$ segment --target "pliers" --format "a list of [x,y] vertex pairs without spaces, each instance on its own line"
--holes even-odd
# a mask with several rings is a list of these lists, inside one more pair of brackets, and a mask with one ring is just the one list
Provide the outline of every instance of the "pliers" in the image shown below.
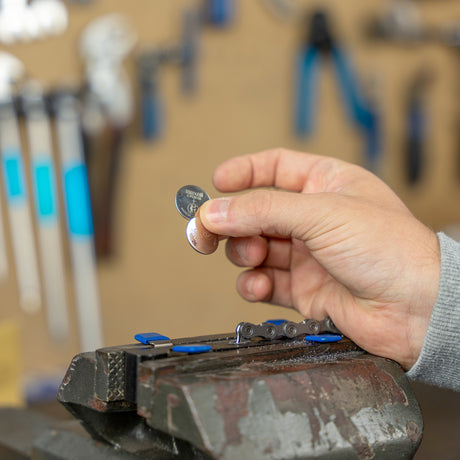
[[323,11],[316,11],[311,17],[308,29],[308,36],[297,58],[297,76],[295,102],[295,128],[297,135],[303,137],[312,133],[314,126],[314,116],[316,105],[316,86],[321,58],[331,58],[344,102],[348,117],[364,131],[366,139],[366,155],[369,160],[373,161],[378,152],[380,143],[378,130],[379,126],[377,114],[365,99],[361,93],[356,75],[346,54],[332,35],[328,15]]

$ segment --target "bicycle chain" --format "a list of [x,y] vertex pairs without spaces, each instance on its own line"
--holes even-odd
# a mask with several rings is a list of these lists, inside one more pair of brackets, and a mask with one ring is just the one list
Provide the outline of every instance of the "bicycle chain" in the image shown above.
[[316,335],[327,332],[337,334],[341,334],[329,317],[324,320],[320,321],[312,319],[306,319],[298,323],[283,320],[281,321],[274,320],[261,323],[257,325],[249,322],[242,322],[237,325],[236,330],[236,343],[240,343],[244,340],[250,340],[253,338],[259,337],[270,340],[285,338],[293,338],[305,335]]

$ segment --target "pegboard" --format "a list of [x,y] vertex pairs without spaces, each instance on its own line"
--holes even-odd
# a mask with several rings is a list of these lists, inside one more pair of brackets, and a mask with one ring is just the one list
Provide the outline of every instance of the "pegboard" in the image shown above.
[[[174,208],[174,196],[180,186],[191,183],[199,185],[214,197],[220,195],[212,188],[211,175],[216,165],[232,156],[279,146],[333,156],[357,163],[363,163],[363,142],[360,134],[347,118],[330,64],[323,65],[318,87],[318,111],[314,136],[301,141],[292,134],[294,60],[304,30],[294,22],[281,20],[272,14],[261,1],[241,1],[237,2],[234,23],[225,29],[206,28],[201,36],[198,92],[187,98],[179,92],[179,74],[173,67],[162,74],[161,86],[166,109],[165,133],[161,140],[151,144],[141,139],[138,117],[130,128],[124,149],[116,215],[116,252],[113,258],[99,262],[99,277],[106,345],[132,342],[136,332],[156,331],[171,336],[184,336],[232,330],[239,321],[259,322],[271,317],[299,318],[295,312],[259,304],[250,304],[240,299],[233,288],[239,270],[226,262],[223,245],[213,256],[200,256],[190,248],[185,238],[185,223]],[[460,151],[457,145],[460,58],[455,51],[436,44],[402,45],[368,41],[363,33],[366,20],[385,8],[387,2],[376,0],[328,0],[319,3],[330,10],[335,30],[363,79],[378,77],[383,123],[383,155],[379,175],[390,184],[419,218],[435,229],[460,221],[460,208],[457,204],[460,193]],[[84,26],[92,19],[109,12],[121,12],[137,28],[139,39],[138,50],[151,45],[173,41],[178,38],[182,9],[199,2],[158,0],[98,0],[86,6],[70,6],[70,27],[63,36],[34,43],[2,47],[24,61],[29,74],[51,87],[61,82],[81,82],[83,71],[78,52],[78,36]],[[14,277],[0,287],[2,318],[17,318],[23,330],[23,366],[27,373],[63,369],[79,350],[76,329],[66,343],[56,344],[48,337],[43,313],[30,317],[19,311]],[[407,89],[414,75],[423,66],[429,66],[435,77],[427,92],[428,117],[426,174],[417,186],[411,187],[405,182],[402,144],[405,126],[404,112]],[[428,24],[440,25],[454,17],[460,17],[460,5],[456,2],[421,2],[423,17]],[[125,62],[131,79],[135,84],[135,59],[131,57]],[[317,6],[318,2],[298,2],[308,11]],[[68,293],[73,296],[71,277],[67,275]]]

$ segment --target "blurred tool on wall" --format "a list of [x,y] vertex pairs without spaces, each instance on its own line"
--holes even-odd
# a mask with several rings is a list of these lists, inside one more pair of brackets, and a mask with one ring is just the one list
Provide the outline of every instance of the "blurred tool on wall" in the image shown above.
[[366,162],[372,167],[376,164],[380,147],[378,118],[375,106],[370,104],[364,97],[357,74],[353,68],[344,47],[339,43],[332,33],[329,16],[325,11],[315,11],[305,19],[307,24],[306,33],[301,45],[296,64],[295,121],[295,131],[300,138],[313,134],[317,101],[317,81],[322,59],[329,57],[332,61],[347,115],[350,121],[362,130],[365,143]]
[[178,44],[166,45],[144,46],[143,50],[139,52],[137,59],[137,76],[140,89],[140,102],[142,133],[143,138],[148,141],[156,141],[163,135],[166,123],[166,111],[165,102],[161,90],[161,75],[163,67],[171,65],[180,67],[181,90],[184,95],[194,94],[198,86],[199,47],[201,31],[205,25],[224,27],[228,26],[234,21],[235,13],[235,0],[203,0],[197,8],[188,8],[183,11],[181,36]]
[[65,283],[65,272],[59,216],[59,203],[56,182],[56,170],[54,162],[49,116],[41,85],[36,81],[30,81],[21,89],[21,98],[26,122],[29,151],[31,162],[31,174],[34,196],[35,212],[38,229],[38,238],[46,303],[48,328],[52,337],[56,340],[62,340],[68,337],[69,324]]
[[[369,22],[366,28],[367,36],[373,39],[386,41],[391,44],[411,46],[432,43],[460,49],[460,24],[454,21],[442,26],[428,26],[422,19],[419,5],[411,0],[400,0],[392,3],[383,14],[375,17]],[[426,100],[427,88],[433,80],[433,74],[428,64],[416,73],[409,85],[407,92],[405,111],[406,126],[403,143],[403,149],[405,168],[405,177],[409,185],[418,184],[422,179],[426,171],[427,156],[426,145],[428,132],[428,104]],[[460,152],[460,139],[457,147]]]
[[301,7],[298,5],[297,0],[260,0],[266,9],[268,11],[275,16],[280,19],[292,21],[293,20],[297,21],[301,19],[302,15],[301,11]]
[[414,185],[420,182],[426,169],[426,144],[428,124],[428,119],[426,95],[427,86],[433,81],[433,76],[427,65],[421,69],[415,76],[412,81],[407,92],[406,125],[405,154],[407,180],[410,185]]
[[[59,227],[59,193],[56,183],[52,136],[52,127],[56,130],[57,154],[62,174],[62,192],[65,210],[81,350],[95,349],[103,345],[95,251],[99,257],[110,255],[113,248],[113,218],[123,142],[127,128],[133,117],[134,104],[132,87],[123,65],[125,59],[132,51],[137,39],[135,31],[123,16],[112,14],[93,20],[83,31],[80,41],[80,53],[85,63],[85,84],[66,90],[50,90],[46,95],[38,81],[27,81],[16,95],[16,82],[23,78],[26,70],[19,60],[6,53],[0,54],[0,141],[4,182],[21,303],[27,311],[34,311],[39,307],[41,298],[38,265],[34,245],[33,224],[30,213],[17,116],[24,117],[30,162],[41,267],[46,300],[48,328],[53,339],[62,340],[68,336],[69,324],[62,242]],[[159,107],[158,75],[162,66],[171,64],[180,68],[180,88],[184,95],[195,93],[198,83],[199,37],[204,24],[229,25],[233,19],[234,1],[204,1],[195,8],[183,10],[180,37],[176,44],[154,48],[140,53],[138,61],[142,96],[144,136],[148,138],[158,137],[163,120],[163,114]],[[34,2],[2,3],[3,12],[8,18],[13,10],[18,12],[15,28],[5,40],[9,43],[17,40],[34,39],[62,30],[67,21],[58,22],[50,12],[47,28],[34,35],[21,32],[24,18],[36,13],[48,3],[49,11],[58,3],[65,9],[57,0],[35,0]],[[8,275],[8,261],[2,222],[0,220],[0,278]]]
[[63,91],[55,96],[54,106],[56,119],[56,126],[60,160],[62,171],[62,181],[71,258],[78,319],[79,323],[80,345],[82,350],[88,350],[103,346],[103,340],[96,266],[94,250],[93,227],[88,179],[84,156],[83,144],[77,100],[71,92]]
[[383,84],[382,80],[382,76],[375,71],[373,71],[363,79],[363,90],[364,98],[367,103],[367,110],[363,118],[363,123],[364,155],[363,165],[368,169],[376,174],[380,173],[382,167],[383,153],[383,130],[382,95],[383,93],[382,88]]
[[201,18],[200,11],[195,9],[188,9],[183,12],[182,19],[182,32],[179,44],[158,46],[144,49],[137,57],[137,72],[141,99],[140,103],[141,113],[142,133],[144,140],[153,141],[160,139],[165,129],[165,105],[161,90],[161,73],[164,66],[172,65],[180,67],[181,90],[184,95],[194,94],[198,86],[199,41],[201,26]]
[[0,42],[6,44],[11,44],[17,42],[26,42],[43,38],[50,36],[62,34],[66,30],[68,23],[68,15],[67,10],[63,3],[59,0],[2,0],[0,7]]
[[233,22],[235,14],[235,0],[204,0],[203,8],[204,18],[205,22],[214,26],[219,27],[225,27],[229,25]]
[[83,130],[85,138],[85,155],[88,171],[94,222],[96,252],[98,256],[109,256],[113,251],[113,219],[123,143],[125,131],[132,118],[134,104],[131,84],[123,68],[123,61],[133,48],[136,42],[136,34],[130,24],[120,15],[112,14],[95,20],[86,27],[81,36],[80,47],[81,54],[85,60],[86,86],[83,98]]
[[[457,68],[457,76],[460,70],[460,20],[450,21],[447,23],[439,30],[438,35],[442,43],[454,50]],[[455,122],[457,127],[456,134],[457,132],[456,145],[456,158],[457,159],[456,172],[458,177],[460,174],[460,131],[458,128],[460,125],[460,104],[457,104],[456,115],[456,120]],[[456,91],[458,95],[460,91],[460,86],[457,85]]]
[[18,59],[6,52],[0,52],[0,145],[4,186],[7,202],[9,223],[19,291],[20,303],[23,309],[30,313],[35,312],[39,309],[41,302],[41,291],[31,215],[29,206],[27,186],[18,123],[14,101],[14,93],[15,85],[25,74],[24,66]]
[[411,44],[419,42],[427,36],[426,31],[423,26],[422,19],[419,7],[413,0],[399,0],[391,2],[384,12],[384,13],[370,20],[366,28],[366,32],[369,37],[376,39],[382,39],[402,43]]

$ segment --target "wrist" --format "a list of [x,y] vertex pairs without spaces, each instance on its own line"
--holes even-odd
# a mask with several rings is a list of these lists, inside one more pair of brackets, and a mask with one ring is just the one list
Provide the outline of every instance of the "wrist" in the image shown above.
[[405,369],[409,369],[415,364],[421,353],[427,333],[434,307],[437,301],[441,276],[441,250],[439,241],[437,235],[426,227],[427,236],[423,241],[423,253],[419,259],[415,261],[418,267],[418,282],[414,284],[418,287],[417,288],[412,301],[409,306],[408,325],[408,334],[410,355],[401,363]]

